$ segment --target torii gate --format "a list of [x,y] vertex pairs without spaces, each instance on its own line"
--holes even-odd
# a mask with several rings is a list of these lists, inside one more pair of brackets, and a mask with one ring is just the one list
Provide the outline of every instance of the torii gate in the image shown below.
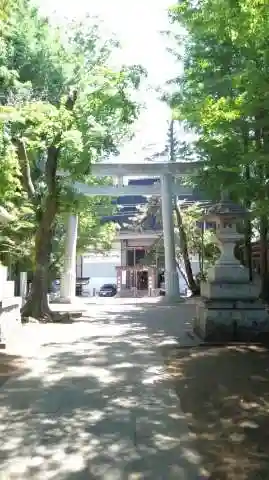
[[[174,181],[175,177],[181,177],[189,173],[194,168],[198,166],[198,162],[147,162],[142,163],[123,163],[119,164],[109,163],[100,163],[92,165],[91,172],[94,177],[104,177],[109,176],[114,177],[118,180],[115,185],[102,186],[90,186],[77,182],[72,186],[77,192],[90,196],[110,196],[115,197],[122,196],[145,195],[161,196],[162,206],[162,219],[164,243],[165,263],[165,276],[166,296],[170,298],[179,296],[179,284],[176,265],[173,213],[173,198],[177,195],[185,195],[187,197],[192,195],[192,190]],[[64,269],[61,281],[61,300],[67,303],[71,303],[75,297],[76,275],[76,247],[77,239],[78,217],[74,215],[70,215],[68,221],[65,252]],[[160,184],[142,186],[128,185],[124,186],[122,180],[124,176],[149,176],[162,179]]]

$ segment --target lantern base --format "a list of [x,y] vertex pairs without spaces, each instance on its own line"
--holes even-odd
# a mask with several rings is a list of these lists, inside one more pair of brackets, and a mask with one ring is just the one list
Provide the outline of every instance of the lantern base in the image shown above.
[[202,298],[196,309],[196,315],[194,321],[194,332],[205,341],[210,342],[221,342],[225,343],[230,341],[247,342],[255,341],[255,339],[261,332],[269,332],[269,318],[268,313],[265,309],[263,304],[259,300],[247,301],[232,301],[205,299]]
[[252,302],[258,299],[260,290],[260,284],[254,283],[247,281],[245,283],[239,282],[236,277],[233,281],[229,281],[229,284],[226,280],[210,282],[201,282],[200,289],[201,287],[201,297],[205,299],[219,301],[230,301],[228,300],[245,302],[247,305]]

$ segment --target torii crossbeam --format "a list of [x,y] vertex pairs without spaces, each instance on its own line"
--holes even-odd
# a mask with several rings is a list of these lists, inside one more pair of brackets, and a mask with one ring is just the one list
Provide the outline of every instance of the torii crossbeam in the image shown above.
[[91,165],[91,171],[92,175],[97,177],[112,176],[117,177],[143,175],[143,176],[160,177],[167,174],[171,174],[175,177],[190,174],[192,170],[202,164],[198,162],[142,162],[136,163],[98,163]]

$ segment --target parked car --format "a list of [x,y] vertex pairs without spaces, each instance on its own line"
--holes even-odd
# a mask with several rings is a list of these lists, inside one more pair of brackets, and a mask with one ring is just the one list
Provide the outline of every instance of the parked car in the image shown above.
[[99,296],[102,297],[111,297],[115,296],[117,292],[117,288],[116,285],[112,284],[105,284],[100,288],[99,292]]

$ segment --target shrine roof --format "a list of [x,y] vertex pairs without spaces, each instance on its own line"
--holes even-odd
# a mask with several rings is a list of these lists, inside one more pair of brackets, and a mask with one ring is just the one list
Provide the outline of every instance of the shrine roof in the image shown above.
[[[104,223],[111,222],[118,223],[122,227],[131,226],[134,222],[134,217],[139,214],[139,207],[149,204],[149,197],[139,195],[135,196],[121,196],[111,202],[118,207],[117,212],[109,216],[103,216],[101,222]],[[149,212],[142,224],[143,228],[151,229],[155,231],[162,229],[161,222],[156,219],[156,213]],[[128,180],[128,185],[152,185],[160,182],[160,178],[138,178]],[[189,196],[185,206],[189,206],[194,203],[202,200],[204,197],[201,193],[194,190],[193,194]],[[186,196],[180,194],[177,198],[185,203]]]

